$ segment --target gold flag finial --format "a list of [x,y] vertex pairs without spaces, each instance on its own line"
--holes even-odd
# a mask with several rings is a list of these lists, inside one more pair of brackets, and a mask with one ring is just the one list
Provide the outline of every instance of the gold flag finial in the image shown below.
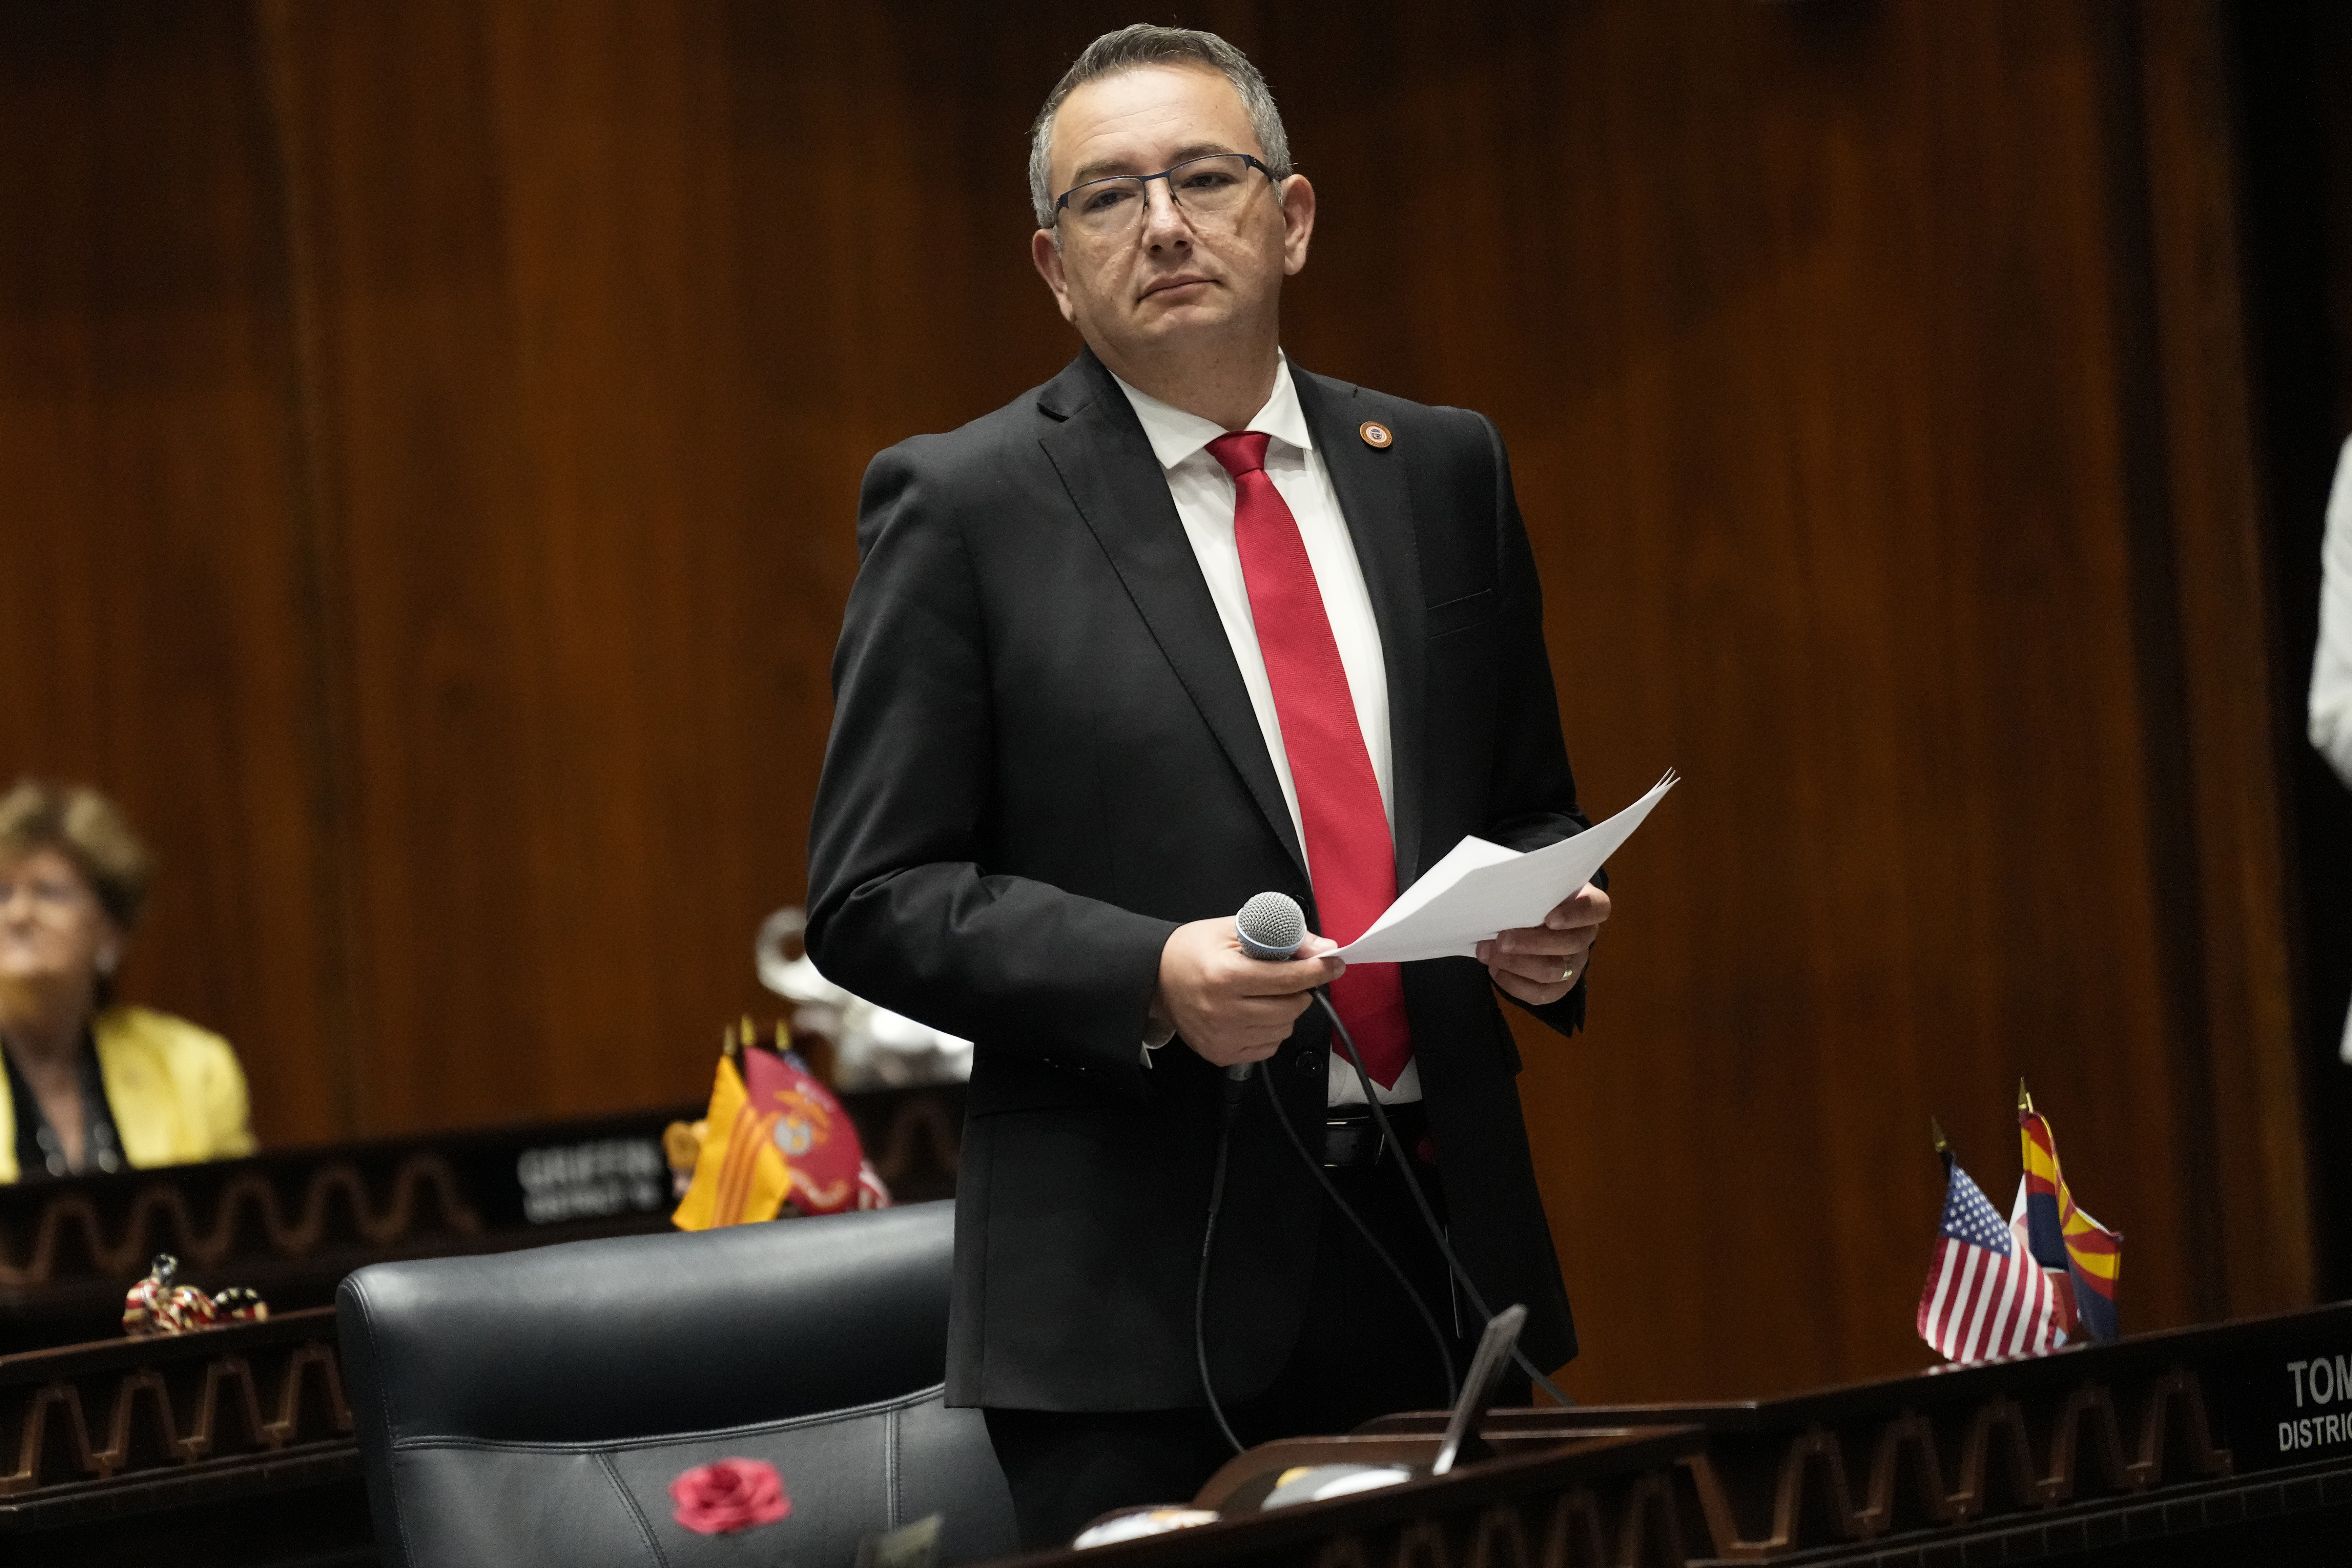
[[2032,1099],[2024,1079],[2021,1077],[2019,1084],[2017,1107],[2021,1115],[2032,1113],[2033,1107]]
[[1948,1142],[1938,1120],[1931,1115],[1930,1122],[1932,1142],[1935,1151],[1938,1155],[1948,1155],[1949,1152]]
[[748,1047],[756,1042],[756,1030],[751,1016],[747,1013],[741,1016],[739,1027],[740,1045]]

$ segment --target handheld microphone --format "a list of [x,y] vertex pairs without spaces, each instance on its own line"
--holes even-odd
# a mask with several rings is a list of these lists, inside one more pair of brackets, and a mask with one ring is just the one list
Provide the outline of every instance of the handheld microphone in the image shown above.
[[[1246,902],[1235,918],[1236,936],[1244,952],[1254,959],[1268,962],[1286,962],[1292,959],[1307,936],[1302,909],[1293,898],[1277,890],[1256,894]],[[1255,1063],[1243,1061],[1225,1068],[1228,1098],[1235,1100],[1254,1072]]]
[[1235,917],[1236,935],[1245,952],[1255,959],[1276,962],[1291,960],[1307,934],[1301,907],[1289,895],[1271,890],[1252,897]]

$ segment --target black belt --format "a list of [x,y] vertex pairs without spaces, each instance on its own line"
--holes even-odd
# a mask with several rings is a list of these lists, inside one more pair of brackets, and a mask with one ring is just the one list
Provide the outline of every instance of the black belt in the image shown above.
[[[1322,1131],[1322,1163],[1328,1168],[1372,1167],[1387,1157],[1378,1124],[1366,1106],[1331,1108],[1327,1110]],[[1425,1110],[1419,1101],[1382,1106],[1391,1129],[1408,1155],[1416,1156],[1428,1131]]]

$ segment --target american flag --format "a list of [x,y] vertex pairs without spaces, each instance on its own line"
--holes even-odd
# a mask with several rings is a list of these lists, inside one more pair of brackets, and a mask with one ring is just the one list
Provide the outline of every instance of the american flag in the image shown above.
[[2044,1352],[2065,1342],[2062,1309],[2052,1277],[2036,1263],[2024,1241],[2023,1190],[2021,1186],[2019,1215],[2006,1224],[1970,1178],[1948,1154],[1948,1192],[1934,1256],[1917,1310],[1917,1332],[1950,1362],[1968,1363],[2000,1356]]

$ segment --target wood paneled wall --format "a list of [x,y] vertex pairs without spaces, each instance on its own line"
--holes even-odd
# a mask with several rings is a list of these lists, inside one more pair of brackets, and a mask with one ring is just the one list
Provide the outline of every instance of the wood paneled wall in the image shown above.
[[[1287,342],[1307,366],[1497,417],[1538,544],[1570,743],[1592,807],[1613,810],[1671,763],[1689,780],[1623,857],[1587,1036],[1531,1047],[1524,1090],[1588,1351],[1570,1385],[1589,1397],[1728,1394],[1921,1365],[1909,1323],[1940,1194],[1929,1113],[1996,1198],[2015,1180],[2014,1082],[2032,1079],[2084,1203],[2126,1233],[2126,1322],[2143,1328],[2302,1301],[2312,1285],[2260,518],[2240,308],[2227,54],[2208,0],[1340,5],[1180,7],[1255,52],[1323,196],[1318,250],[1289,300]],[[274,1142],[620,1106],[696,1092],[718,1022],[750,1005],[755,922],[799,896],[859,473],[880,446],[979,415],[1050,374],[1075,347],[1026,264],[1022,132],[1063,61],[1125,8],[440,0],[42,3],[0,13],[0,492],[9,499],[0,582],[0,766],[92,778],[119,794],[161,845],[167,873],[130,984],[237,1039]]]

